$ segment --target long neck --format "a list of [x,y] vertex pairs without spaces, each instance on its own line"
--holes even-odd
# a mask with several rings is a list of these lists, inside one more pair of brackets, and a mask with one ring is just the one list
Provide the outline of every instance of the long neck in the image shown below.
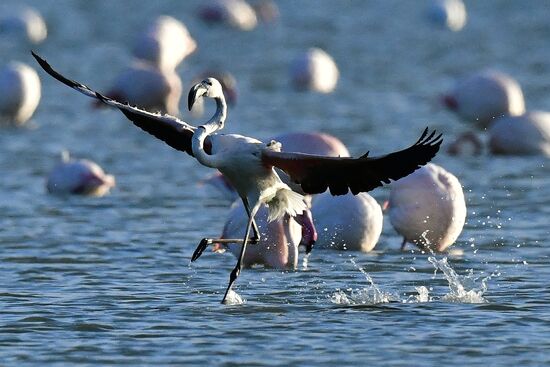
[[227,105],[223,96],[215,98],[217,110],[209,121],[203,125],[198,127],[193,136],[192,141],[192,150],[195,157],[200,163],[208,167],[217,168],[217,156],[207,154],[204,149],[204,141],[209,135],[222,128],[223,128],[224,123],[227,116]]
[[227,105],[224,97],[222,96],[214,98],[216,103],[216,110],[214,114],[211,118],[205,125],[210,124],[216,123],[217,125],[221,123],[222,128],[227,116]]

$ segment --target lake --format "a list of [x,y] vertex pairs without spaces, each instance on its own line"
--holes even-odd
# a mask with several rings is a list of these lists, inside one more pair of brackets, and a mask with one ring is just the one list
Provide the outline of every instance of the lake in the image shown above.
[[[441,365],[450,366],[501,365],[541,366],[550,363],[550,310],[549,263],[550,171],[546,157],[449,156],[444,146],[471,127],[437,104],[439,94],[450,88],[457,77],[490,67],[511,74],[522,85],[528,109],[550,110],[550,64],[548,2],[467,1],[468,23],[460,33],[437,29],[424,19],[425,1],[279,0],[280,21],[246,32],[204,24],[195,16],[200,0],[140,2],[132,1],[29,0],[44,16],[50,29],[46,42],[33,48],[66,75],[103,91],[130,60],[130,45],[134,35],[155,15],[167,14],[184,21],[199,47],[178,69],[186,93],[195,74],[213,66],[231,71],[238,79],[239,101],[230,111],[225,130],[265,139],[283,132],[317,130],[339,136],[355,157],[367,151],[376,156],[411,145],[427,125],[444,133],[445,144],[434,161],[456,175],[463,185],[468,209],[466,224],[451,254],[427,254],[416,251],[399,251],[401,239],[385,216],[381,239],[372,253],[316,250],[296,272],[256,268],[243,270],[235,289],[244,303],[228,306],[219,304],[236,258],[207,252],[192,266],[188,260],[202,237],[220,235],[229,206],[212,189],[198,183],[213,172],[134,127],[117,111],[91,109],[91,101],[40,72],[43,98],[31,122],[22,129],[2,129],[0,136],[0,249],[0,360],[2,365],[32,366],[101,365],[211,365],[228,366]],[[44,179],[64,148],[77,157],[93,159],[117,179],[117,187],[105,198],[49,196],[45,191]],[[326,95],[291,91],[287,67],[297,52],[315,45],[328,51],[339,65],[341,77],[336,92]],[[1,41],[0,63],[18,59],[38,69],[27,46]],[[198,125],[205,118],[188,116],[184,97],[181,103],[182,119]],[[388,198],[388,186],[370,193],[381,203]]]

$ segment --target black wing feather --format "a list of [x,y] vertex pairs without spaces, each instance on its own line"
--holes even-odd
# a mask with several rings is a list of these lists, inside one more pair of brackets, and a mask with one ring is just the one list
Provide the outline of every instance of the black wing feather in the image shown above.
[[410,147],[384,156],[369,158],[368,153],[358,158],[327,157],[297,153],[276,152],[268,150],[264,151],[262,156],[264,163],[281,169],[287,173],[295,183],[300,184],[304,192],[310,194],[316,194],[324,192],[328,188],[333,195],[343,195],[350,191],[354,194],[368,191],[408,175],[431,160],[437,153],[442,142],[442,135],[432,131],[429,135],[427,127],[416,143]]

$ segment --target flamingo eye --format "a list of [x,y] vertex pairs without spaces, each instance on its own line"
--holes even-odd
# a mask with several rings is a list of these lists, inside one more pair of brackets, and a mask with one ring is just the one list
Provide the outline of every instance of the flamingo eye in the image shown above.
[[209,86],[212,86],[212,82],[209,80],[205,80],[204,83]]

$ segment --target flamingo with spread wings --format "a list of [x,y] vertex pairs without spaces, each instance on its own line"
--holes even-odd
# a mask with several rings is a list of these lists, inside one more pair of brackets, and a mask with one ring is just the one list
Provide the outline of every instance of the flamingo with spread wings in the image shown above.
[[[279,177],[273,167],[281,169],[308,194],[321,193],[328,189],[334,195],[343,195],[350,191],[354,194],[369,191],[384,184],[408,175],[431,160],[439,150],[442,140],[441,134],[425,129],[418,141],[406,149],[378,157],[368,157],[368,153],[358,158],[317,156],[301,153],[280,152],[281,144],[274,141],[267,143],[246,136],[231,134],[214,134],[223,128],[227,115],[227,107],[220,82],[213,78],[207,78],[191,88],[188,98],[189,110],[198,98],[204,97],[214,99],[217,107],[215,114],[203,125],[194,127],[172,116],[153,113],[108,98],[82,84],[69,79],[57,72],[43,59],[33,52],[33,56],[47,73],[64,84],[88,96],[99,100],[107,105],[118,109],[137,126],[176,149],[185,152],[194,157],[203,165],[218,169],[235,188],[243,203],[249,218],[243,239],[225,239],[221,241],[240,243],[241,249],[236,265],[232,272],[222,303],[226,302],[227,297],[241,270],[242,261],[248,243],[258,243],[259,234],[253,218],[262,204],[269,206],[269,220],[279,219],[287,214],[291,216],[301,215],[306,208],[302,195],[293,191]],[[204,238],[192,256],[192,261],[196,260],[207,246],[221,240]]]

